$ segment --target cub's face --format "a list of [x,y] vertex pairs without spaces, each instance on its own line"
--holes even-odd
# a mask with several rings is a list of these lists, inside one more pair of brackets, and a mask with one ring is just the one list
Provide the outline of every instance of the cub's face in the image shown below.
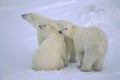
[[58,26],[55,24],[42,24],[44,25],[39,25],[39,27],[41,31],[41,33],[42,33],[44,37],[46,37],[50,34],[54,32],[57,32],[57,34],[60,29],[59,26]]
[[67,25],[67,26],[63,28],[60,30],[59,31],[60,34],[62,34],[67,37],[72,38],[73,36],[75,26],[73,25]]
[[33,13],[29,13],[27,14],[22,14],[22,18],[29,22],[30,23],[34,26],[35,26],[35,28],[39,29],[38,26],[40,24],[39,19],[40,19],[38,14]]

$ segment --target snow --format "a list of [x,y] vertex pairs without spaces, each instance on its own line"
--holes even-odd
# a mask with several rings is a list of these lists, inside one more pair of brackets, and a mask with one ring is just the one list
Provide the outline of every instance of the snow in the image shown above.
[[[1,35],[0,42],[0,80],[57,80],[108,80],[119,80],[120,78],[120,53],[120,35],[120,14],[120,0],[68,0],[18,0],[3,0],[1,1],[0,2],[0,26],[1,24],[0,31],[0,37]],[[34,12],[53,19],[66,20],[70,21],[83,26],[96,26],[102,29],[107,33],[109,41],[109,47],[105,62],[105,67],[103,71],[99,72],[82,72],[76,67],[80,64],[76,63],[70,63],[68,67],[58,71],[39,71],[37,72],[32,70],[31,67],[32,57],[35,50],[38,46],[36,30],[32,27],[32,25],[28,23],[21,18],[21,14],[28,13],[30,12]]]

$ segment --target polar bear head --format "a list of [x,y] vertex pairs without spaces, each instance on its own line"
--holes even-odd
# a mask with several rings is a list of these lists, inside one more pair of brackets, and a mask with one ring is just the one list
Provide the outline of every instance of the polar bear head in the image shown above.
[[46,20],[50,20],[49,19],[45,19],[47,18],[41,16],[41,15],[34,13],[26,13],[28,14],[23,14],[21,15],[23,19],[27,21],[33,25],[37,30],[40,30],[38,26],[41,24],[44,24],[49,22]]
[[54,23],[49,23],[51,24],[43,24],[39,25],[39,27],[41,30],[41,32],[44,37],[48,37],[48,35],[50,35],[52,33],[58,33],[59,35],[58,31],[60,30],[60,27]]
[[40,24],[39,19],[39,15],[34,13],[28,13],[26,14],[22,14],[22,18],[30,23],[31,23],[36,29],[39,24]]
[[73,35],[75,31],[75,26],[71,24],[67,25],[63,28],[60,30],[59,31],[60,34],[62,34],[67,37],[72,38],[73,38]]

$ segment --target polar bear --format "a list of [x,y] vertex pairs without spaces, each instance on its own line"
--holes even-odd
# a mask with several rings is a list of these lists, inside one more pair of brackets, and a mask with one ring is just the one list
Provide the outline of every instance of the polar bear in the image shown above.
[[60,30],[59,26],[58,26],[55,24],[42,24],[44,25],[39,25],[39,26],[41,30],[42,35],[44,35],[46,39],[44,40],[36,51],[33,58],[33,69],[37,71],[42,70],[58,70],[65,67],[66,65],[67,67],[68,61],[66,53],[66,47],[65,43],[64,36],[58,33],[59,28]]
[[79,59],[79,61],[81,65],[80,67],[82,71],[88,72],[93,70],[97,71],[101,71],[103,68],[104,59],[107,51],[108,42],[106,34],[100,29],[96,27],[83,27],[76,25],[67,25],[66,27],[60,30],[59,29],[59,33],[63,34],[63,35],[68,37],[72,39],[73,39],[76,51],[76,53]]
[[[29,13],[25,14],[22,14],[22,18],[29,22],[30,23],[35,27],[37,31],[38,41],[39,45],[45,40],[45,36],[41,34],[41,30],[39,29],[39,25],[42,24],[55,23],[62,28],[63,27],[66,25],[70,24],[74,24],[72,23],[67,21],[61,20],[54,20],[47,18],[35,13]],[[66,52],[69,58],[70,55],[70,60],[68,61],[72,62],[76,62],[77,60],[74,46],[73,41],[73,40],[67,37],[65,37],[66,47]]]

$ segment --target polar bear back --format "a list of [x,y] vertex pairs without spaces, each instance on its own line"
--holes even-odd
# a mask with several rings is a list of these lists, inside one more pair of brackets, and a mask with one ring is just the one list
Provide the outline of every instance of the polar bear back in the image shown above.
[[107,37],[105,33],[100,29],[96,27],[86,27],[88,28],[84,27],[79,27],[81,28],[77,28],[76,34],[73,36],[77,39],[74,40],[79,40],[75,42],[79,42],[80,45],[79,46],[80,48],[84,48],[85,50],[85,47],[89,45],[93,42],[97,42],[94,44],[99,45],[103,44],[104,48],[107,48],[107,43],[108,45],[107,38]]
[[[85,32],[86,32],[86,38],[85,41],[86,41],[85,43],[89,45],[90,44],[92,43],[92,44],[96,44],[97,47],[99,47],[99,49],[102,49],[100,51],[102,51],[103,50],[103,48],[106,50],[107,50],[108,40],[106,34],[102,30],[96,27],[89,27],[88,29],[87,28]],[[104,53],[106,53],[105,51]],[[87,43],[86,42],[87,42]],[[92,42],[93,42],[93,43]],[[99,46],[98,46],[99,45]]]

